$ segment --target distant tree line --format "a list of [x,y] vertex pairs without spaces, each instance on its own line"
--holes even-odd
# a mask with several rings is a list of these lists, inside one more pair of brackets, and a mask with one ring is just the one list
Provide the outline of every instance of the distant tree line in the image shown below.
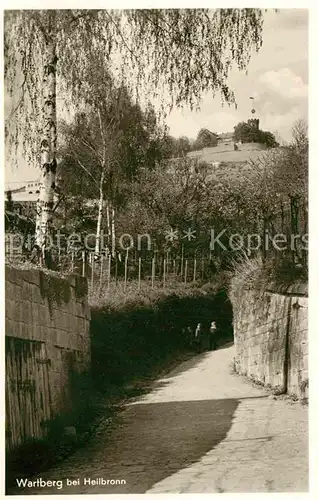
[[185,136],[179,138],[175,138],[169,134],[166,138],[165,146],[166,146],[168,152],[168,156],[173,157],[181,157],[189,152],[194,151],[200,150],[206,147],[213,147],[217,146],[218,139],[217,134],[211,132],[205,128],[201,128],[197,135],[195,140],[189,138]]

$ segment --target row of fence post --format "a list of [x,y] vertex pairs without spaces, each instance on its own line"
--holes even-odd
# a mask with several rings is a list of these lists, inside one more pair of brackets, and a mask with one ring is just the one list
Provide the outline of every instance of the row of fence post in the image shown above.
[[[111,254],[106,255],[100,254],[97,261],[95,252],[88,252],[82,251],[81,265],[79,266],[77,260],[78,270],[81,266],[81,273],[83,277],[87,276],[92,290],[98,278],[99,280],[99,287],[101,290],[106,280],[106,289],[110,290],[112,275],[111,271],[112,267],[112,258]],[[162,259],[161,265],[160,277],[164,288],[170,276],[178,277],[186,284],[189,280],[189,273],[190,271],[189,260],[183,256],[180,259],[178,273],[177,270],[177,259],[173,259],[170,266],[167,258]],[[126,290],[129,276],[129,254],[127,251],[124,260],[124,290]],[[141,290],[143,261],[140,255],[137,262],[137,288]],[[151,288],[154,288],[157,276],[156,269],[157,260],[154,255],[151,260]],[[198,264],[196,256],[193,258],[192,281],[195,282],[198,278]],[[75,255],[72,251],[71,256],[71,272],[74,272],[76,263]],[[117,269],[118,263],[115,257],[115,272],[114,279],[116,285],[118,280],[118,274]],[[202,258],[202,270],[201,274],[203,279],[204,271],[204,262],[206,259]],[[90,269],[88,274],[88,264]],[[105,267],[105,261],[107,264]]]

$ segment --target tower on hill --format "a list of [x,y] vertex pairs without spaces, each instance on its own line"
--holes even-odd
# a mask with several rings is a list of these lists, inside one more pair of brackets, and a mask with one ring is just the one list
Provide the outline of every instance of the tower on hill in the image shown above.
[[252,129],[259,130],[259,119],[255,118],[250,118],[247,123],[249,124]]

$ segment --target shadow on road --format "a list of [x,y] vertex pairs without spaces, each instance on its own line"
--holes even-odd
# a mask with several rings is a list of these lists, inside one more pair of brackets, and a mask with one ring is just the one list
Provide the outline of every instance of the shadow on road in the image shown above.
[[[143,404],[136,404],[129,406],[119,414],[113,429],[104,442],[99,440],[98,447],[99,451],[81,450],[81,462],[86,464],[85,471],[85,477],[125,479],[126,484],[119,486],[96,486],[85,491],[63,489],[58,494],[75,493],[129,493],[133,494],[144,493],[156,483],[199,460],[205,454],[224,440],[232,424],[233,415],[241,401],[234,399],[214,400],[170,402]],[[83,476],[80,462],[75,474],[73,461],[73,472],[64,470],[64,474],[69,478]]]
[[[77,487],[64,488],[57,493],[62,494],[103,494],[128,493],[133,494],[144,493],[155,484],[198,461],[207,453],[225,439],[231,427],[234,414],[243,399],[260,399],[268,396],[256,396],[251,398],[208,400],[136,404],[127,407],[118,416],[110,433],[100,436],[95,445],[78,451],[69,462],[69,466],[63,467],[63,476],[71,479],[82,478],[82,484]],[[111,479],[125,479],[126,485],[113,486],[100,484],[83,487],[84,478],[88,478],[92,481],[97,478]],[[38,491],[27,490],[22,492],[11,492],[11,494],[51,494],[54,492],[46,490]],[[51,476],[41,475],[46,479],[58,475],[58,471],[51,471]],[[267,438],[257,438],[263,440]]]
[[[163,376],[162,376],[161,380],[168,379],[169,379],[189,370],[193,368],[203,360],[208,353],[207,352],[203,352],[199,354],[194,354],[191,358],[183,362]],[[157,384],[155,383],[154,387],[156,388]],[[161,383],[160,380],[159,383]]]
[[[134,493],[142,493],[146,491],[154,484],[177,471],[190,465],[195,462],[224,439],[231,426],[233,416],[240,402],[234,398],[226,400],[214,400],[173,402],[138,404],[128,407],[122,415],[122,426],[120,421],[118,426],[109,443],[112,447],[112,462],[116,464],[123,463],[128,465],[121,471],[127,481],[125,492]],[[131,465],[133,473],[135,466],[143,468],[143,474],[138,474],[138,482],[136,482],[136,473],[131,474]],[[125,448],[116,445],[118,439],[129,445]],[[113,474],[117,474],[115,469]]]

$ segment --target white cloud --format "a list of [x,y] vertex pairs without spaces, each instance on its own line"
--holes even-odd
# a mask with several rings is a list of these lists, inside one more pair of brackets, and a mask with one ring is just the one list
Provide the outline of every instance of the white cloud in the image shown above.
[[265,72],[259,77],[259,81],[263,84],[269,89],[279,94],[286,99],[307,98],[308,92],[308,85],[303,82],[302,78],[294,73],[291,69],[287,68],[282,68],[276,71],[273,70]]
[[208,102],[204,100],[203,108],[206,108],[206,113],[201,113],[193,114],[187,111],[182,112],[178,110],[172,112],[167,118],[166,122],[170,128],[170,133],[176,137],[186,136],[196,138],[197,134],[201,128],[207,128],[213,132],[219,133],[232,131],[234,127],[240,120],[237,111],[217,111],[215,107]]
[[281,138],[285,141],[289,141],[291,138],[291,131],[293,127],[297,120],[301,118],[307,120],[307,114],[302,112],[299,106],[295,106],[288,112],[282,114],[270,113],[265,113],[262,120],[263,129],[267,130],[271,130],[273,132],[278,132]]

